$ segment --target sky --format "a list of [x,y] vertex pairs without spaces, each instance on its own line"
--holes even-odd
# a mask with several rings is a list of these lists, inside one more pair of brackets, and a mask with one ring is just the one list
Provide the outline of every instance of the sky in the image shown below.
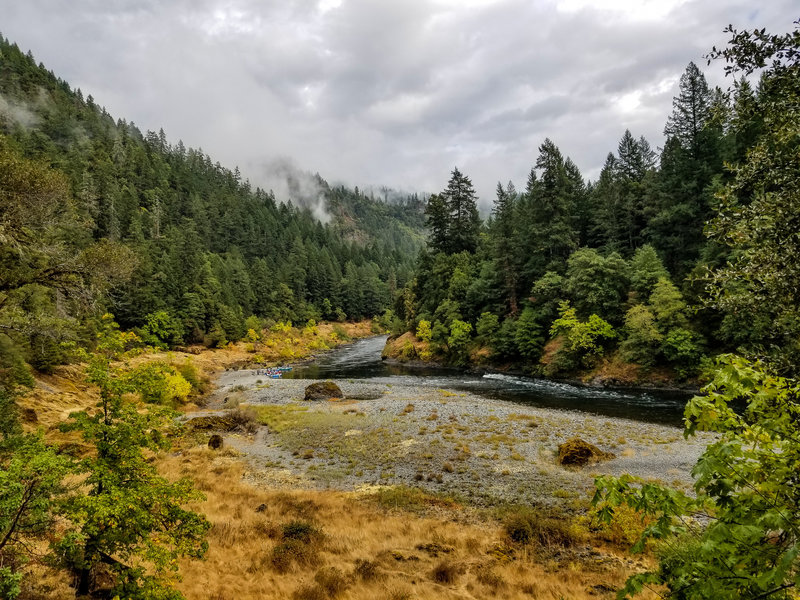
[[437,192],[444,188],[455,165],[471,178],[484,206],[492,202],[497,181],[512,181],[522,189],[544,139],[548,137],[577,164],[586,178],[594,179],[626,129],[660,147],[680,76],[691,60],[704,71],[710,84],[728,87],[720,62],[707,66],[704,54],[726,43],[725,25],[786,33],[800,14],[796,0],[75,0],[1,0],[0,32],[72,85],[89,94],[113,116],[135,122],[142,131],[164,129],[170,141],[201,149],[225,166],[238,168],[252,183],[285,195],[282,177],[293,169],[319,174],[329,182],[369,189],[385,186],[406,192]]

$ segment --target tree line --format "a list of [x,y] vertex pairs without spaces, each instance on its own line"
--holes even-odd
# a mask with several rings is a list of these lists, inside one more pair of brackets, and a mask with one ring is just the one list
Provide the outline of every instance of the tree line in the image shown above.
[[[690,62],[682,76],[664,130],[666,138],[663,149],[654,150],[645,138],[624,130],[615,151],[609,153],[597,180],[587,182],[574,162],[548,138],[541,145],[523,190],[511,183],[498,183],[491,216],[482,223],[477,212],[477,198],[469,177],[455,168],[446,189],[430,197],[425,209],[430,235],[418,259],[416,275],[395,303],[398,330],[422,331],[440,356],[457,363],[487,359],[480,349],[490,349],[490,361],[515,363],[549,375],[569,373],[596,364],[599,356],[613,352],[620,360],[645,366],[668,365],[682,378],[697,374],[708,355],[735,350],[783,361],[785,367],[797,356],[796,288],[792,287],[787,261],[796,261],[797,254],[788,254],[779,246],[791,242],[793,222],[772,206],[779,177],[797,176],[795,163],[781,165],[785,172],[754,170],[753,161],[785,133],[772,118],[773,114],[787,126],[787,83],[765,73],[754,87],[747,77],[736,78],[730,90],[711,89],[698,65]],[[772,286],[773,302],[763,302],[747,287],[755,276],[782,282]],[[768,264],[762,245],[764,233],[774,240],[771,252],[786,259]],[[757,253],[763,272],[751,264]]]

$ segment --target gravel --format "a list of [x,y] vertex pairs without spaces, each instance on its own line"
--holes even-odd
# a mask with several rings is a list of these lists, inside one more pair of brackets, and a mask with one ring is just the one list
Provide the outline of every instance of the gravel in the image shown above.
[[[226,443],[244,454],[251,467],[250,479],[270,487],[332,488],[353,491],[379,485],[410,485],[457,497],[474,504],[489,506],[508,503],[579,505],[592,493],[594,477],[599,474],[630,474],[689,490],[691,486],[690,470],[713,436],[704,433],[685,441],[679,428],[571,411],[537,408],[459,391],[412,385],[390,385],[367,380],[334,380],[347,397],[341,401],[303,402],[304,388],[314,380],[274,379],[245,370],[223,372],[209,401],[209,409],[229,408],[239,404],[268,407],[273,418],[289,418],[290,427],[264,427],[254,436],[227,435]],[[567,469],[556,464],[557,445],[575,435],[617,456],[612,460],[578,469]]]

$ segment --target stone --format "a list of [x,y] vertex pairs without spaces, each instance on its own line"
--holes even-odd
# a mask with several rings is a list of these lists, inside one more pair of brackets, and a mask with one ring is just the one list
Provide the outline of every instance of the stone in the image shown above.
[[564,466],[584,466],[588,464],[616,458],[614,454],[603,451],[591,444],[579,438],[575,437],[569,439],[558,447],[558,463]]
[[208,442],[208,447],[213,450],[217,450],[222,448],[224,442],[222,436],[217,434],[213,434],[210,438]]
[[344,398],[344,395],[338,385],[331,381],[325,381],[323,382],[316,382],[311,384],[305,388],[304,400],[325,400],[333,398]]

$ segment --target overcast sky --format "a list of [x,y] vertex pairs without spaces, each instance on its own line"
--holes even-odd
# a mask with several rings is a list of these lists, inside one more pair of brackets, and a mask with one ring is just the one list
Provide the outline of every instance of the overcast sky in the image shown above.
[[454,165],[471,178],[484,203],[492,200],[497,181],[513,180],[521,189],[545,137],[550,137],[591,179],[596,177],[608,151],[614,150],[626,127],[658,146],[679,78],[689,61],[696,61],[711,83],[727,86],[720,63],[707,67],[703,55],[728,40],[722,29],[729,23],[741,28],[765,27],[775,33],[789,32],[800,13],[795,0],[280,0],[2,0],[1,32],[114,115],[135,122],[143,131],[164,128],[170,141],[201,148],[229,168],[236,166],[254,183],[274,188],[270,167],[289,161],[332,182],[433,192],[443,189]]

